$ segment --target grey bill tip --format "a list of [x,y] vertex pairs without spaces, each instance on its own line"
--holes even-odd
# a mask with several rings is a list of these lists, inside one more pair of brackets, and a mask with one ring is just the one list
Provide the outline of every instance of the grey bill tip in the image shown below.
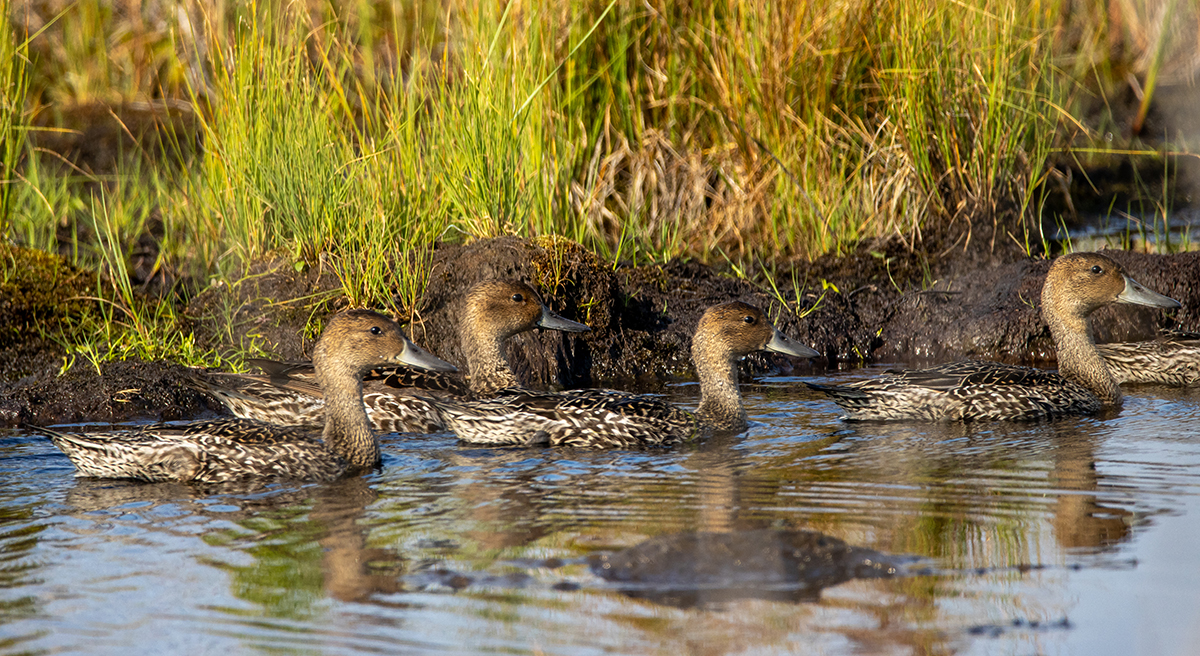
[[432,371],[451,372],[451,373],[459,371],[455,366],[434,356],[406,338],[404,350],[397,359],[401,363],[411,366]]
[[816,357],[821,356],[819,352],[795,341],[787,337],[776,328],[771,339],[765,347],[766,350],[804,358]]
[[568,332],[586,332],[592,330],[587,325],[566,319],[552,312],[543,306],[542,314],[537,323],[538,327]]
[[1148,289],[1125,274],[1125,289],[1116,299],[1120,302],[1164,308],[1178,308],[1182,305],[1172,298],[1159,294]]

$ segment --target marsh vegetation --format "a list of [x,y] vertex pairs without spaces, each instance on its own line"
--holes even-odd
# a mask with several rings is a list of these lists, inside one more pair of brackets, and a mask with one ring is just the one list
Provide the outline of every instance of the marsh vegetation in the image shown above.
[[[100,272],[89,311],[76,313],[74,329],[46,328],[70,353],[95,363],[131,355],[235,366],[256,347],[199,349],[178,330],[182,305],[211,284],[237,284],[262,259],[337,275],[336,302],[384,308],[406,318],[419,312],[435,243],[510,234],[572,240],[616,266],[685,257],[718,264],[787,292],[787,264],[890,239],[934,254],[977,246],[1046,252],[1055,228],[1077,220],[1073,188],[1089,186],[1088,171],[1127,167],[1135,173],[1133,190],[1097,191],[1093,200],[1155,231],[1176,202],[1175,174],[1195,144],[1154,122],[1155,88],[1196,74],[1197,9],[1177,0],[1144,3],[897,0],[672,3],[627,1],[554,3],[312,2],[24,2],[7,0],[3,17],[0,188],[3,228],[11,244],[63,255],[70,265]],[[1125,98],[1132,79],[1143,101]]]

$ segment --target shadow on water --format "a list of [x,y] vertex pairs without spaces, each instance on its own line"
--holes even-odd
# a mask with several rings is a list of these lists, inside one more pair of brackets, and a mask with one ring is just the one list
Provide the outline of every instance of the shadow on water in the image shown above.
[[[843,424],[830,402],[796,389],[795,379],[777,378],[746,387],[752,430],[674,449],[631,451],[472,448],[457,445],[449,435],[384,437],[385,467],[376,474],[332,484],[276,484],[239,489],[75,479],[69,462],[46,441],[15,431],[0,437],[0,649],[33,653],[118,650],[154,643],[165,653],[256,650],[331,653],[391,652],[654,653],[750,651],[856,653],[1052,652],[1135,653],[1145,626],[1155,627],[1156,653],[1185,654],[1199,617],[1200,557],[1191,546],[1200,536],[1200,391],[1149,389],[1132,393],[1119,414],[1040,424]],[[669,390],[684,403],[695,403],[694,385]],[[1137,594],[1140,603],[1132,612],[1114,601]]]

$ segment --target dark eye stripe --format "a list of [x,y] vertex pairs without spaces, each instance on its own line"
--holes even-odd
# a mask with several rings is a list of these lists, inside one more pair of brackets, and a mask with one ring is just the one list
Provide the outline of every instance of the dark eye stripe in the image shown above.
[[378,335],[382,333],[382,329],[378,326],[372,326],[370,330],[370,332],[374,335]]

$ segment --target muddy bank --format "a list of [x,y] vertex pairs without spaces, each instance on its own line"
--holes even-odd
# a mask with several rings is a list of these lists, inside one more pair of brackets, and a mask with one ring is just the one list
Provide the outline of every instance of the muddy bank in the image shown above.
[[[924,364],[963,358],[977,358],[1053,367],[1055,362],[1053,341],[1040,315],[1040,292],[1051,262],[1046,259],[1024,259],[980,270],[963,269],[946,273],[923,288],[913,288],[880,304],[880,344],[872,353],[873,361]],[[1091,316],[1097,342],[1139,341],[1153,338],[1161,328],[1194,331],[1200,327],[1196,312],[1200,309],[1200,253],[1154,255],[1121,251],[1104,251],[1123,265],[1133,277],[1152,289],[1181,301],[1183,308],[1171,312],[1125,304],[1103,307]]]
[[187,419],[212,415],[208,399],[185,384],[188,369],[180,365],[160,361],[152,362],[133,359],[125,361],[106,363],[100,373],[88,365],[79,365],[60,377],[42,378],[26,385],[6,386],[0,394],[0,421],[7,425],[94,422],[126,422],[146,419],[165,420]]
[[[1039,316],[1040,291],[1049,261],[1024,257],[944,257],[937,260],[896,243],[874,244],[847,258],[823,258],[776,274],[778,293],[694,262],[676,261],[656,266],[613,266],[570,241],[503,238],[437,248],[430,280],[417,320],[408,329],[411,336],[444,359],[464,365],[456,329],[464,291],[479,280],[499,277],[525,280],[539,287],[552,310],[593,327],[589,334],[542,331],[517,336],[510,345],[510,359],[519,376],[534,387],[605,385],[650,390],[669,378],[690,377],[690,339],[701,312],[712,304],[738,299],[764,307],[780,329],[817,349],[825,356],[812,362],[765,354],[748,357],[742,368],[745,375],[774,371],[817,376],[830,367],[878,362],[921,364],[971,357],[1053,366],[1053,344]],[[83,365],[58,378],[62,348],[32,327],[43,317],[54,317],[55,303],[43,300],[36,310],[21,298],[52,298],[41,276],[11,276],[0,308],[10,329],[0,343],[0,421],[37,423],[185,418],[212,412],[204,398],[186,386],[186,368],[165,363],[122,362],[106,365],[101,373]],[[252,343],[284,360],[308,358],[316,331],[305,327],[345,306],[334,274],[318,266],[301,272],[279,261],[254,264],[240,282],[212,287],[192,300],[186,311],[189,330],[204,348],[245,349]],[[1160,256],[1114,251],[1109,253],[1145,285],[1179,300],[1185,307],[1171,313],[1125,305],[1102,309],[1093,317],[1099,341],[1127,341],[1151,338],[1161,328],[1198,331],[1200,253]],[[65,284],[62,299],[78,296],[78,290]],[[38,285],[42,295],[20,291]]]
[[[802,289],[798,303],[793,292],[786,308],[763,288],[697,263],[677,261],[658,266],[614,267],[571,241],[503,237],[464,245],[446,244],[436,249],[428,285],[418,317],[407,329],[412,338],[450,362],[465,366],[457,330],[465,291],[480,280],[497,278],[525,280],[539,289],[550,308],[568,318],[588,324],[593,330],[583,335],[540,330],[516,336],[510,341],[509,358],[514,369],[527,384],[541,386],[635,385],[690,374],[690,337],[704,308],[736,298],[767,308],[781,330],[817,346],[834,361],[867,357],[876,340],[873,330],[856,315],[851,298],[831,291],[822,296],[819,280]],[[316,269],[300,273],[279,263],[256,265],[244,282],[210,289],[196,298],[187,310],[198,340],[205,347],[218,347],[231,340],[244,345],[250,338],[282,359],[306,359],[314,342],[301,334],[310,315],[323,316],[341,307],[334,295],[337,279]],[[809,369],[815,365],[760,353],[747,359],[746,372]]]

